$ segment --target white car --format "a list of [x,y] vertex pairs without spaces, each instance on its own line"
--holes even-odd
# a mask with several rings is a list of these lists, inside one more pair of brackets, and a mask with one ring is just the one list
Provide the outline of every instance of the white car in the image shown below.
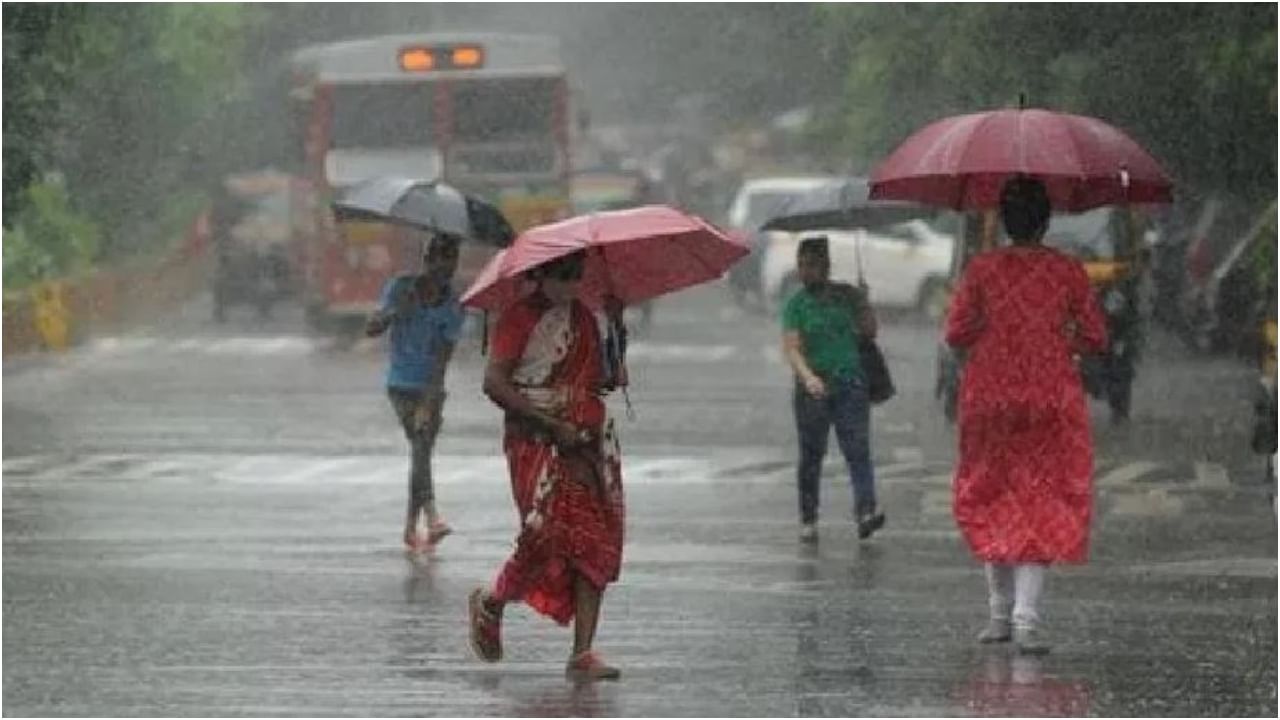
[[838,182],[838,178],[830,176],[775,176],[750,179],[744,182],[735,195],[727,213],[726,226],[747,234],[751,247],[751,254],[730,267],[728,281],[729,289],[739,306],[753,310],[761,309],[764,296],[760,294],[760,270],[764,248],[764,236],[758,232],[759,227],[785,209],[788,205],[825,186]]
[[945,312],[948,290],[947,282],[955,245],[955,237],[938,231],[923,220],[911,220],[874,229],[831,230],[796,233],[774,231],[767,234],[761,269],[761,293],[772,309],[780,307],[800,286],[796,273],[796,248],[803,237],[824,235],[829,239],[833,280],[856,284],[859,277],[859,255],[871,302],[875,307],[918,310],[931,319],[937,319]]
[[836,182],[837,178],[830,176],[781,176],[750,179],[743,183],[736,194],[728,212],[727,223],[729,227],[747,232],[756,231],[759,226],[785,208],[787,204],[813,191]]

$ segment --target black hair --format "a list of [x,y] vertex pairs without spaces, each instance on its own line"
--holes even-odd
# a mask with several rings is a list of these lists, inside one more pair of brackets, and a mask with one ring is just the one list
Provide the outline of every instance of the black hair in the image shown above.
[[1000,199],[1001,216],[1006,232],[1014,244],[1028,244],[1038,241],[1047,225],[1051,214],[1051,207],[1047,191],[1042,181],[1028,176],[1019,175],[1007,180],[1002,189]]
[[433,250],[437,248],[444,249],[452,249],[455,254],[458,252],[461,239],[454,235],[446,233],[435,233],[423,244],[422,253],[424,258],[430,256]]
[[808,256],[823,262],[829,263],[829,241],[827,236],[823,235],[807,236],[801,240],[797,248],[797,260],[801,257]]
[[529,277],[536,280],[561,274],[562,269],[574,266],[582,267],[585,263],[586,255],[585,251],[580,249],[571,253],[549,260],[533,268],[528,271]]

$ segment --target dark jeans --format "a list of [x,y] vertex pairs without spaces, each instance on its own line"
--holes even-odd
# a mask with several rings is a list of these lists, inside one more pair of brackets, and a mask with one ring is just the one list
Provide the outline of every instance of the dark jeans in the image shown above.
[[821,474],[831,428],[834,424],[838,444],[847,464],[853,492],[855,513],[859,516],[873,511],[876,506],[873,467],[870,452],[870,405],[865,382],[860,379],[827,381],[827,396],[820,399],[811,397],[798,382],[795,387],[793,401],[800,453],[798,472],[798,484],[801,521],[805,523],[816,522],[818,513]]
[[[434,496],[431,460],[435,441],[440,429],[440,407],[436,411],[437,421],[428,427],[418,427],[415,416],[418,405],[423,401],[423,392],[394,387],[388,389],[390,401],[411,448],[411,460],[409,472],[409,492],[407,516],[411,520],[416,517],[417,512],[426,508],[433,502]],[[440,398],[441,407],[444,401]]]

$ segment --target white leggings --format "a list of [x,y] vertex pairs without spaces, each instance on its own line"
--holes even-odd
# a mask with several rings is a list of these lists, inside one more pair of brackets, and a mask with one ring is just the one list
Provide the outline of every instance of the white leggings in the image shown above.
[[1020,628],[1035,628],[1040,622],[1039,608],[1044,586],[1046,566],[1038,564],[1024,564],[1012,565],[987,563],[985,567],[989,590],[990,613],[993,620],[1011,621],[1014,626]]

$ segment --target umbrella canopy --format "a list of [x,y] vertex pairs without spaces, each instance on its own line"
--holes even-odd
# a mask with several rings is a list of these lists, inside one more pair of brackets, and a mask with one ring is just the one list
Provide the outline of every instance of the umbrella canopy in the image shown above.
[[733,263],[749,253],[748,247],[696,216],[688,215],[665,205],[651,205],[631,209],[590,214],[532,228],[520,234],[511,246],[493,257],[461,299],[465,306],[498,311],[532,291],[535,285],[524,277],[525,272],[550,260],[581,250],[587,250],[580,298],[592,307],[601,308],[605,295],[613,295],[629,305],[720,277]]
[[332,204],[337,220],[358,220],[386,222],[467,238],[498,247],[508,246],[515,235],[511,226],[499,210],[486,202],[468,195],[439,181],[428,181],[399,177],[379,177],[356,184],[345,190]]
[[1155,159],[1122,131],[1098,119],[1037,109],[1007,109],[952,117],[932,123],[907,139],[872,172],[870,199],[908,200],[960,210],[998,208],[1000,191],[1006,179],[1019,174],[1033,176],[1045,183],[1054,210],[1078,212],[1104,205],[1171,202],[1172,183]]
[[783,207],[780,213],[762,225],[760,229],[795,232],[873,227],[896,223],[931,215],[935,211],[920,204],[889,200],[869,200],[869,181],[864,178],[847,178],[806,193]]

